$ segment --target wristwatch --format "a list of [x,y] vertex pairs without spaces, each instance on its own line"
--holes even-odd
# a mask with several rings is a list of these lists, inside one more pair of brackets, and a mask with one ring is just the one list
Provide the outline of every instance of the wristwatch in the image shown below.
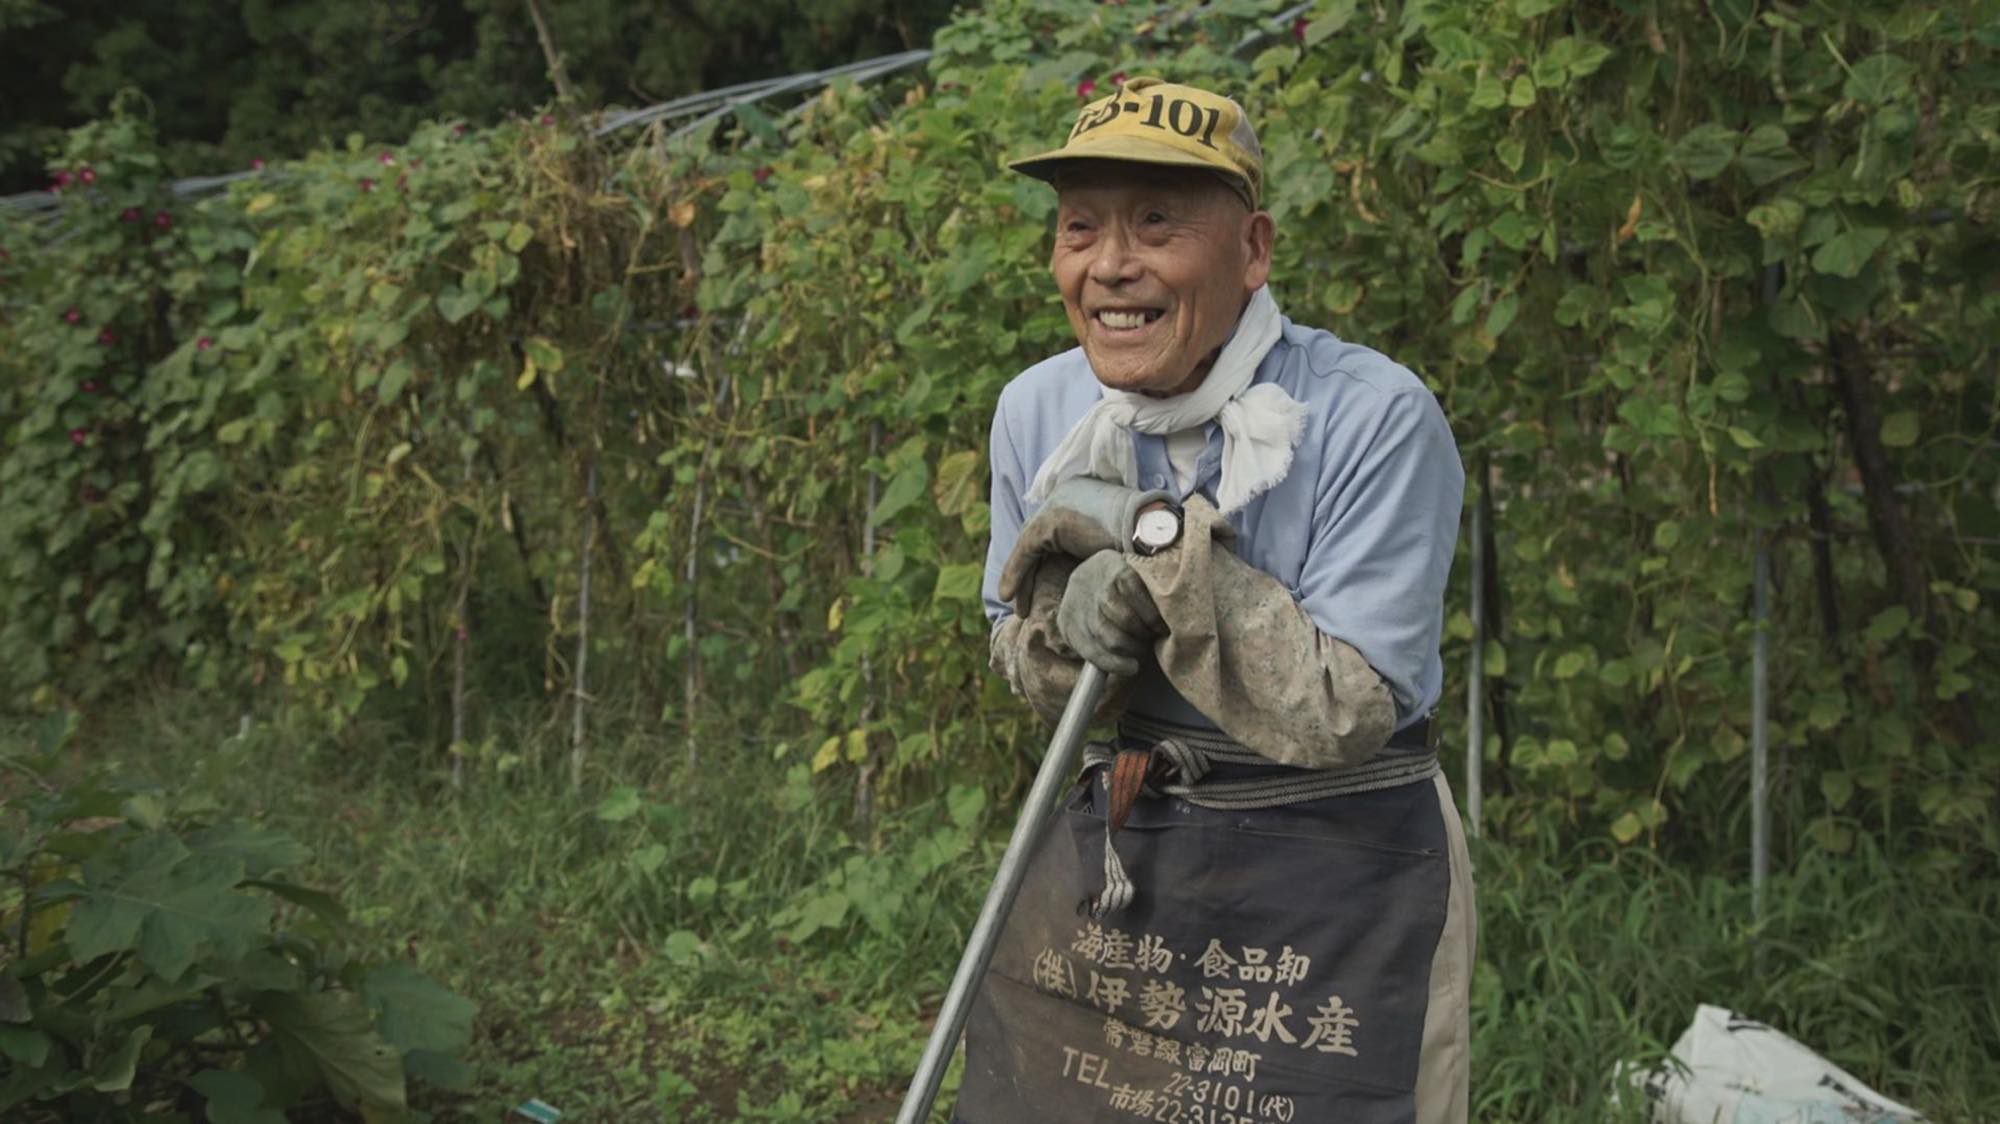
[[1183,526],[1183,513],[1179,506],[1165,500],[1158,500],[1141,510],[1136,519],[1132,542],[1133,552],[1141,556],[1152,556],[1174,545],[1180,538]]

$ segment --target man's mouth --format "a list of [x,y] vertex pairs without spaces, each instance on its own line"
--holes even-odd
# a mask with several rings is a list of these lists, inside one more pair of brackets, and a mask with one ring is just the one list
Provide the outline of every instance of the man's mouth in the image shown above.
[[1157,320],[1163,314],[1161,310],[1151,309],[1100,309],[1094,318],[1103,326],[1115,330],[1130,330],[1140,328]]

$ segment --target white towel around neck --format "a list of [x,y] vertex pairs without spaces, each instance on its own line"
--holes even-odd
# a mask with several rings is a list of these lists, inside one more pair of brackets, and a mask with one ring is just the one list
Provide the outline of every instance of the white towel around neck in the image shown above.
[[1283,479],[1291,466],[1293,451],[1302,434],[1308,410],[1275,384],[1251,385],[1258,366],[1281,335],[1280,311],[1267,286],[1255,290],[1234,332],[1200,386],[1190,393],[1163,398],[1103,387],[1100,399],[1082,416],[1040,468],[1026,496],[1030,502],[1042,502],[1056,485],[1070,476],[1085,475],[1137,488],[1138,470],[1134,431],[1166,436],[1216,419],[1224,434],[1222,468],[1216,499],[1221,513],[1232,513]]

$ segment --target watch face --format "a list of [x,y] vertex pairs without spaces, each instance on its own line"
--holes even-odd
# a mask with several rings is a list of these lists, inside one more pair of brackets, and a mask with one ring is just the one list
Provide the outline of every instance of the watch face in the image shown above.
[[1162,549],[1172,544],[1178,536],[1181,522],[1177,514],[1169,510],[1158,509],[1146,512],[1139,516],[1136,527],[1136,537],[1141,545],[1154,550]]

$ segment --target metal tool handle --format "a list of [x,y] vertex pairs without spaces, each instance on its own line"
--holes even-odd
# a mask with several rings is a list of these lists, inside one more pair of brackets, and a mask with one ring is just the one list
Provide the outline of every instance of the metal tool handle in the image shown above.
[[896,1118],[897,1124],[925,1124],[968,1015],[973,998],[993,956],[1004,923],[1022,886],[1035,843],[1056,808],[1057,796],[1074,773],[1086,730],[1106,687],[1104,670],[1085,662],[1027,798],[948,991],[912,1083]]

